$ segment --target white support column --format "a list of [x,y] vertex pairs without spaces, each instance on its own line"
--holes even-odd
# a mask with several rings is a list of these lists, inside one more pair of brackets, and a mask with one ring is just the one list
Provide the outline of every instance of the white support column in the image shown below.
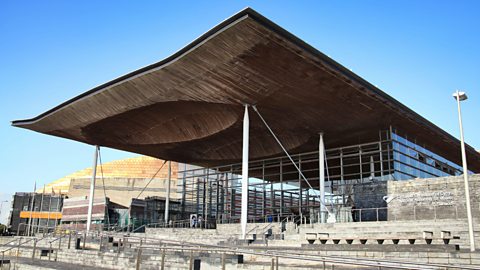
[[241,221],[242,235],[242,239],[246,239],[246,235],[248,214],[248,180],[249,144],[249,124],[248,105],[245,105],[245,110],[243,124],[243,140],[242,163],[242,186],[241,209]]
[[320,183],[319,181],[320,189],[320,211],[321,223],[325,223],[325,214],[326,210],[325,203],[325,152],[323,137],[323,133],[320,133],[319,144],[319,175]]
[[166,194],[165,209],[164,216],[165,224],[168,224],[169,220],[169,206],[170,194],[171,176],[171,161],[168,161],[168,174],[167,185]]
[[97,164],[99,148],[98,146],[95,146],[94,160],[92,170],[92,174],[90,186],[90,190],[89,201],[87,219],[87,232],[91,231],[90,230],[92,219],[92,214],[94,198],[95,189],[96,173]]

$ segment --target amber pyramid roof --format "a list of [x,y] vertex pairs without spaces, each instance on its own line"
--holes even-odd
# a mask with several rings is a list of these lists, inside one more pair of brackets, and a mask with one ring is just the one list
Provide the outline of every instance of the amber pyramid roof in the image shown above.
[[[165,165],[157,175],[154,175],[164,162],[163,160],[145,156],[137,156],[139,157],[130,158],[108,162],[97,166],[97,178],[101,179],[103,171],[103,178],[151,178],[153,177],[162,179],[167,177],[168,171],[168,167]],[[92,174],[92,168],[90,167],[73,173],[56,180],[46,185],[45,186],[45,193],[57,193],[68,194],[71,179],[82,178],[89,178]],[[172,162],[172,177],[176,178],[177,169],[177,164]],[[44,187],[38,188],[37,192],[43,192]]]

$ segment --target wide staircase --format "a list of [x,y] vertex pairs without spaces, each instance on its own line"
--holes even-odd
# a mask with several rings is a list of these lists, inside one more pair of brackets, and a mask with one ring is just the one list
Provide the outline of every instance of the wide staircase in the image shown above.
[[436,221],[370,222],[354,223],[318,224],[298,224],[293,220],[282,222],[248,224],[246,239],[240,239],[240,224],[218,224],[216,229],[180,228],[147,228],[145,233],[104,232],[87,234],[74,231],[58,231],[44,236],[28,237],[15,237],[0,239],[0,258],[3,269],[148,269],[344,269],[480,269],[480,253],[469,251],[466,222],[450,220]]

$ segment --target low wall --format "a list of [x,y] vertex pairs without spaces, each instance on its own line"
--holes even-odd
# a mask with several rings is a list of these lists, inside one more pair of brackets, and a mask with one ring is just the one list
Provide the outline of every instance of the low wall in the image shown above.
[[[263,229],[267,228],[268,227],[272,228],[272,233],[275,234],[280,234],[281,232],[281,224],[279,223],[248,223],[247,226],[247,232],[251,231],[251,233],[255,233],[256,230],[258,232],[256,233],[261,233]],[[240,235],[242,233],[241,228],[241,224],[237,223],[232,223],[234,224],[217,224],[217,232],[220,234],[238,234]]]

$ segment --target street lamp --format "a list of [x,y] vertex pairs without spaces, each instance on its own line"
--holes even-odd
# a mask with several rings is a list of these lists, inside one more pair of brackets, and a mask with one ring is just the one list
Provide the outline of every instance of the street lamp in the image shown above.
[[465,196],[467,212],[469,232],[470,248],[471,252],[475,251],[475,243],[473,229],[473,223],[471,210],[469,189],[467,164],[465,146],[464,140],[462,120],[461,113],[460,101],[463,101],[467,99],[467,96],[465,92],[460,92],[457,90],[453,95],[457,102],[458,114],[460,131],[461,147],[462,156],[463,172],[465,191]]

